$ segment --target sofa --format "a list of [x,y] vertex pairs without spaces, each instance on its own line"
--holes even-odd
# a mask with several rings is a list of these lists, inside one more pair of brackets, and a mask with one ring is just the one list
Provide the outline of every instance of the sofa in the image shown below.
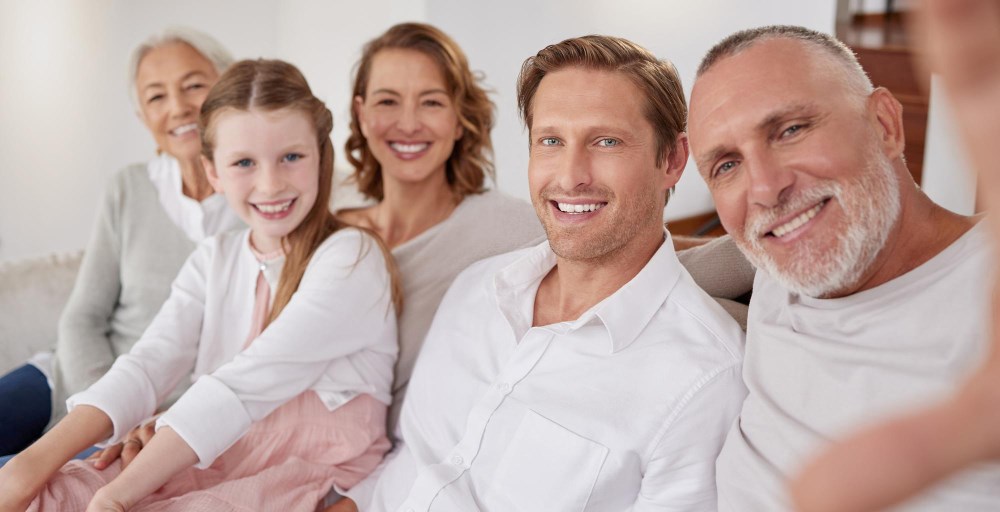
[[22,364],[35,353],[52,349],[56,341],[58,320],[71,291],[82,256],[82,251],[72,253],[51,255],[29,259],[0,262],[0,375]]

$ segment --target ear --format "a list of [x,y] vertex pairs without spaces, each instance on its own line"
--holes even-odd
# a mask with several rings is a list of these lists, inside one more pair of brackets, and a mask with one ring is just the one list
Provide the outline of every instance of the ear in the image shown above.
[[207,178],[214,190],[218,193],[223,193],[222,185],[216,168],[213,162],[202,155],[200,157],[203,168]]
[[367,126],[365,121],[364,100],[361,96],[354,96],[352,107],[357,118],[363,136],[367,139],[369,136]]
[[464,128],[460,120],[459,120],[456,115],[456,131],[454,139],[456,141],[460,140],[463,137],[464,133]]
[[888,156],[890,160],[894,160],[902,154],[905,148],[905,138],[902,115],[902,105],[886,88],[880,87],[874,90],[868,99],[867,104],[869,115],[880,138],[880,144],[884,153]]
[[671,188],[678,182],[687,164],[689,153],[689,146],[687,134],[682,132],[677,135],[676,140],[672,148],[669,148],[661,169],[663,173],[665,187],[664,190]]

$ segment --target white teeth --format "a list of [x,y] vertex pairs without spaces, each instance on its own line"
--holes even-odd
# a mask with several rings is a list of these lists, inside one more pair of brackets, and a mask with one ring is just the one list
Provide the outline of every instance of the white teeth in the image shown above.
[[592,204],[577,204],[563,203],[559,202],[557,205],[560,211],[567,213],[579,213],[592,212],[604,207],[606,203]]
[[171,133],[176,136],[182,135],[190,131],[197,130],[197,123],[192,123],[190,124],[182,125],[172,130]]
[[776,237],[782,237],[792,231],[803,225],[815,216],[821,210],[825,203],[825,201],[820,203],[786,223],[773,229],[772,232]]
[[294,200],[289,200],[282,203],[270,204],[266,205],[262,204],[255,204],[254,206],[259,210],[264,213],[270,214],[274,213],[278,213],[287,210],[290,206]]
[[395,143],[391,143],[390,146],[393,150],[403,153],[416,153],[424,150],[431,144],[427,143],[417,143],[411,144]]

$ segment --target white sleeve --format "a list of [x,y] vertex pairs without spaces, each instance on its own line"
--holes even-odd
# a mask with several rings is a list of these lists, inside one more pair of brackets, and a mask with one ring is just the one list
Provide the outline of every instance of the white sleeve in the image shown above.
[[[199,456],[199,468],[209,467],[218,456],[244,435],[254,421],[262,419],[275,409],[311,387],[323,374],[332,361],[365,350],[385,352],[392,361],[397,351],[396,322],[385,262],[377,244],[357,230],[346,229],[329,237],[313,255],[297,291],[280,314],[251,345],[210,375],[203,376],[158,420],[157,427],[171,426]],[[391,363],[386,370],[391,373]]]
[[154,414],[159,405],[191,371],[197,356],[204,306],[206,274],[213,256],[214,247],[209,241],[199,245],[185,263],[172,285],[170,295],[142,336],[128,353],[118,357],[109,371],[89,388],[67,399],[67,410],[79,405],[95,406],[109,416],[114,428],[112,436],[102,444],[117,443],[133,428]]
[[639,494],[631,511],[715,511],[717,497],[715,479],[715,462],[730,429],[738,417],[746,392],[741,375],[741,364],[735,364],[712,376],[696,390],[680,414],[674,418],[660,439],[644,472]]

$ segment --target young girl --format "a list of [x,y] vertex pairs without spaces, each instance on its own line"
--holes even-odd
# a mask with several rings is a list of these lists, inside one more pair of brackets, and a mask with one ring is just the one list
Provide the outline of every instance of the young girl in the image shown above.
[[[388,447],[384,427],[396,350],[396,291],[392,261],[381,244],[360,229],[345,229],[327,209],[332,176],[331,113],[313,94],[297,68],[281,61],[259,60],[238,62],[224,74],[203,104],[200,120],[205,168],[211,182],[251,229],[209,239],[198,247],[177,276],[170,298],[132,351],[119,359],[101,381],[69,399],[70,414],[51,431],[0,470],[0,511],[25,510],[88,510],[313,510],[333,483],[347,489],[374,469]],[[156,420],[157,432],[124,471],[118,463],[101,472],[85,461],[64,462],[94,442],[114,443],[147,418],[193,366],[198,377],[188,392]]]

